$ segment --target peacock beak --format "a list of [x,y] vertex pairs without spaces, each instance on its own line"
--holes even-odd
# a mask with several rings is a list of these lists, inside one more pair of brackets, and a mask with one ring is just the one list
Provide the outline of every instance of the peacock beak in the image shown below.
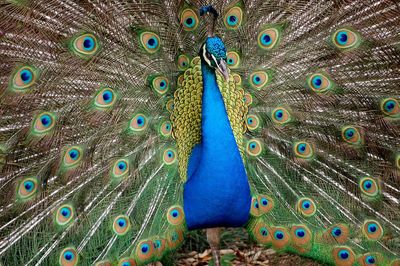
[[213,54],[212,57],[214,61],[217,66],[218,70],[223,76],[226,82],[227,81],[229,80],[229,68],[228,70],[227,65],[224,59],[220,59],[219,63],[216,58],[215,58]]

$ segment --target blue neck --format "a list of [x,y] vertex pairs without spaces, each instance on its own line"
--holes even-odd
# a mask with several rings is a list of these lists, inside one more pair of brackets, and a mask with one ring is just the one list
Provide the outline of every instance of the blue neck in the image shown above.
[[236,142],[232,131],[225,107],[224,101],[216,81],[216,77],[215,70],[209,67],[206,63],[202,62],[203,91],[202,108],[202,125],[201,131],[202,135],[203,157],[205,154],[215,157],[216,153],[214,152],[220,152],[225,155],[226,147],[237,148]]
[[189,161],[187,174],[188,178],[184,188],[184,208],[188,229],[209,228],[223,226],[241,226],[248,220],[249,210],[251,203],[250,190],[244,166],[228,117],[225,107],[224,101],[219,89],[216,79],[215,70],[210,68],[206,63],[202,62],[203,91],[202,106],[201,143],[196,146],[192,151]]

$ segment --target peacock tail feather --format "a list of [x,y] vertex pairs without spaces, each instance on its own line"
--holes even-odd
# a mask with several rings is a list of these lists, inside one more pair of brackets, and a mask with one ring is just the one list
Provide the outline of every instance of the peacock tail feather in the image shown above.
[[[200,17],[199,8],[211,3],[220,14],[214,29],[227,48],[226,61],[230,73],[227,80],[216,71],[216,80],[238,151],[244,166],[251,193],[248,222],[244,225],[257,243],[285,252],[296,253],[330,265],[400,265],[400,28],[400,4],[393,0],[262,1],[258,0],[208,1],[73,1],[4,0],[0,5],[0,260],[3,265],[142,265],[165,258],[182,244],[188,227],[186,222],[184,192],[194,148],[201,142],[203,77],[199,52],[208,35],[209,19]],[[215,154],[215,158],[231,156],[229,151]],[[232,201],[221,203],[228,212]]]

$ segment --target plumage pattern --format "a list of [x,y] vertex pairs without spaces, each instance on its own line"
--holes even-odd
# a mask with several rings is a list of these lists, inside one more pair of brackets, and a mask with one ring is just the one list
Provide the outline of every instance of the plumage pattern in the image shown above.
[[[262,0],[216,1],[69,1],[5,0],[0,5],[0,261],[5,265],[140,265],[159,260],[175,250],[183,241],[186,229],[183,194],[192,148],[202,141],[201,130],[202,79],[199,52],[209,33],[212,20],[200,16],[198,8],[211,3],[220,14],[213,31],[224,41],[230,73],[228,83],[217,73],[217,82],[246,172],[251,191],[249,218],[245,226],[256,241],[279,250],[297,253],[331,265],[400,265],[400,89],[400,4],[393,0],[266,1]],[[226,152],[215,156],[231,156]]]

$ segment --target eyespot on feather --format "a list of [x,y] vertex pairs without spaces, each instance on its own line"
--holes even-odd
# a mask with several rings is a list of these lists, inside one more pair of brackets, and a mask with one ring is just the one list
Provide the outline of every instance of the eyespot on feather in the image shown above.
[[63,250],[62,251],[59,258],[59,264],[62,266],[73,266],[78,265],[78,254],[75,248],[73,247],[68,247]]
[[174,108],[174,101],[175,100],[171,99],[166,103],[166,109],[171,113],[173,112]]
[[179,225],[183,223],[184,219],[184,213],[182,207],[178,206],[173,206],[169,208],[167,212],[167,218],[168,222],[172,225]]
[[190,59],[187,55],[183,54],[181,54],[180,56],[179,54],[177,61],[178,69],[181,71],[185,71],[190,65]]
[[244,98],[243,100],[246,106],[250,106],[253,102],[253,96],[249,93],[245,93]]
[[13,75],[11,86],[13,90],[19,92],[19,91],[23,91],[28,88],[35,84],[39,74],[37,70],[35,68],[28,66],[23,66],[19,68],[18,68],[16,72]]
[[272,243],[272,236],[270,232],[271,232],[271,228],[265,223],[262,221],[258,221],[251,229],[251,234],[256,241],[261,244],[268,244]]
[[338,247],[334,247],[332,251],[332,256],[337,266],[352,266],[355,261],[355,255],[353,251],[348,247],[344,246],[340,246]]
[[102,109],[111,107],[116,101],[116,95],[113,89],[106,87],[105,88],[101,88],[96,94],[94,101],[95,106],[99,109]]
[[381,112],[385,115],[391,118],[399,118],[400,116],[400,106],[398,100],[394,98],[386,98],[381,101],[380,106]]
[[79,163],[82,159],[83,155],[83,151],[81,147],[77,146],[73,146],[69,148],[64,152],[63,163],[65,167],[70,168],[78,165]]
[[229,51],[227,54],[227,58],[226,62],[228,66],[230,69],[234,69],[238,68],[241,62],[240,56],[239,53],[238,53],[234,51]]
[[175,149],[171,148],[168,148],[164,150],[163,155],[163,160],[164,164],[169,165],[170,165],[174,164],[177,160],[177,155]]
[[166,240],[163,238],[156,238],[153,242],[155,251],[154,254],[157,258],[161,258],[163,256],[165,249],[166,251],[167,245],[166,247],[167,243]]
[[33,128],[32,132],[37,135],[40,135],[48,133],[54,128],[56,120],[56,116],[52,113],[48,112],[42,112],[37,115],[34,120],[32,128]]
[[125,258],[120,259],[118,263],[118,266],[135,266],[137,265],[134,259],[129,257],[125,257]]
[[163,95],[167,93],[170,87],[170,84],[168,79],[164,76],[159,76],[155,78],[154,78],[151,83],[151,86],[155,92],[159,95]]
[[276,124],[280,125],[284,125],[291,121],[291,117],[290,113],[287,109],[282,107],[278,107],[273,110],[271,114],[272,121]]
[[129,231],[131,224],[130,226],[130,221],[128,216],[124,215],[120,215],[114,218],[114,219],[112,228],[115,234],[119,236],[120,236],[127,235],[125,234]]
[[373,266],[382,265],[384,261],[382,254],[376,252],[372,253],[369,252],[369,253],[364,254],[358,258],[358,263],[362,266]]
[[367,220],[363,222],[362,231],[364,235],[364,236],[370,240],[378,240],[382,238],[383,234],[383,229],[379,222],[372,220]]
[[115,178],[119,178],[123,177],[129,173],[129,161],[125,159],[119,159],[114,162],[112,170],[112,177]]
[[139,38],[141,45],[145,50],[147,53],[152,54],[156,53],[160,48],[161,46],[160,39],[158,35],[153,32],[148,31],[144,31],[139,34]]
[[358,47],[360,43],[360,39],[358,33],[355,32],[345,28],[342,28],[335,31],[332,36],[332,41],[337,48],[342,49],[347,49],[354,48]]
[[103,260],[103,261],[98,262],[94,265],[97,266],[112,266],[112,263],[111,262],[107,260]]
[[135,254],[135,258],[136,256],[138,262],[144,262],[149,261],[152,257],[154,253],[154,245],[152,241],[150,240],[143,240],[139,242],[136,248]]
[[147,129],[148,127],[148,120],[147,116],[142,113],[137,113],[139,114],[135,114],[130,121],[129,126],[130,131],[135,132],[141,132]]
[[165,121],[160,124],[159,129],[160,134],[164,137],[170,137],[172,132],[172,125],[170,121]]
[[236,5],[232,7],[225,13],[223,23],[224,21],[224,24],[227,29],[234,30],[238,29],[242,24],[243,20],[243,11],[241,7]]
[[73,44],[72,46],[74,53],[81,57],[88,56],[93,56],[97,52],[99,47],[97,39],[93,34],[86,33],[77,37],[73,40]]
[[297,158],[305,159],[308,160],[313,158],[314,154],[314,148],[310,143],[303,141],[299,141],[301,142],[296,142],[293,147],[294,153]]
[[350,231],[348,226],[344,224],[334,224],[325,231],[323,235],[323,240],[324,238],[325,242],[332,243],[336,243],[343,244],[347,242],[349,237],[349,231]]
[[277,249],[282,249],[286,247],[289,244],[290,240],[290,235],[284,227],[271,227],[272,243],[273,247]]
[[310,198],[300,198],[297,203],[296,207],[298,212],[301,214],[306,217],[310,217],[314,215],[317,209],[314,201]]
[[17,187],[17,197],[22,200],[28,200],[30,199],[37,193],[39,185],[36,177],[26,177],[28,178],[23,178],[19,183]]
[[253,216],[257,217],[261,216],[259,202],[258,203],[258,198],[257,196],[253,196],[252,199],[251,207],[250,210],[250,214]]
[[246,147],[246,151],[248,155],[252,157],[256,157],[260,155],[261,154],[263,150],[261,142],[257,139],[249,139],[251,140],[247,141]]
[[359,183],[359,187],[362,193],[367,196],[372,197],[373,197],[377,196],[380,192],[380,188],[378,183],[374,178],[368,177],[364,177],[360,179]]
[[346,126],[342,128],[342,139],[347,143],[353,145],[357,145],[361,144],[363,140],[362,137],[360,130],[354,126]]
[[70,223],[74,217],[75,215],[74,209],[72,205],[68,204],[63,204],[65,205],[61,205],[57,210],[55,214],[55,220],[56,224],[60,226],[64,226]]
[[274,202],[272,198],[266,195],[259,195],[257,199],[259,207],[259,212],[260,214],[264,214],[272,210],[274,206]]
[[280,40],[280,32],[277,27],[269,27],[259,32],[257,39],[257,42],[260,49],[265,50],[270,50],[277,46]]
[[198,27],[199,21],[197,14],[194,10],[190,8],[185,8],[181,13],[180,18],[180,22],[183,27],[184,30],[187,31],[193,31]]
[[249,114],[248,116],[247,114],[246,123],[247,129],[250,131],[254,131],[258,129],[260,126],[260,120],[258,116],[257,115]]
[[305,246],[311,244],[312,236],[312,234],[310,230],[307,226],[302,224],[303,225],[295,225],[291,227],[290,232],[292,243],[295,246],[300,247]]
[[240,86],[242,85],[242,79],[240,75],[236,73],[231,73],[235,83]]
[[184,238],[184,234],[183,229],[179,228],[175,228],[167,234],[167,240],[168,246],[170,249],[174,249],[176,248],[182,243]]
[[254,89],[259,90],[263,89],[269,82],[270,80],[270,73],[269,73],[266,71],[255,71],[250,74],[249,79],[250,86]]
[[325,74],[319,73],[317,73],[310,76],[307,81],[308,85],[312,91],[316,92],[317,93],[323,93],[328,91],[332,89],[333,85],[333,83]]

